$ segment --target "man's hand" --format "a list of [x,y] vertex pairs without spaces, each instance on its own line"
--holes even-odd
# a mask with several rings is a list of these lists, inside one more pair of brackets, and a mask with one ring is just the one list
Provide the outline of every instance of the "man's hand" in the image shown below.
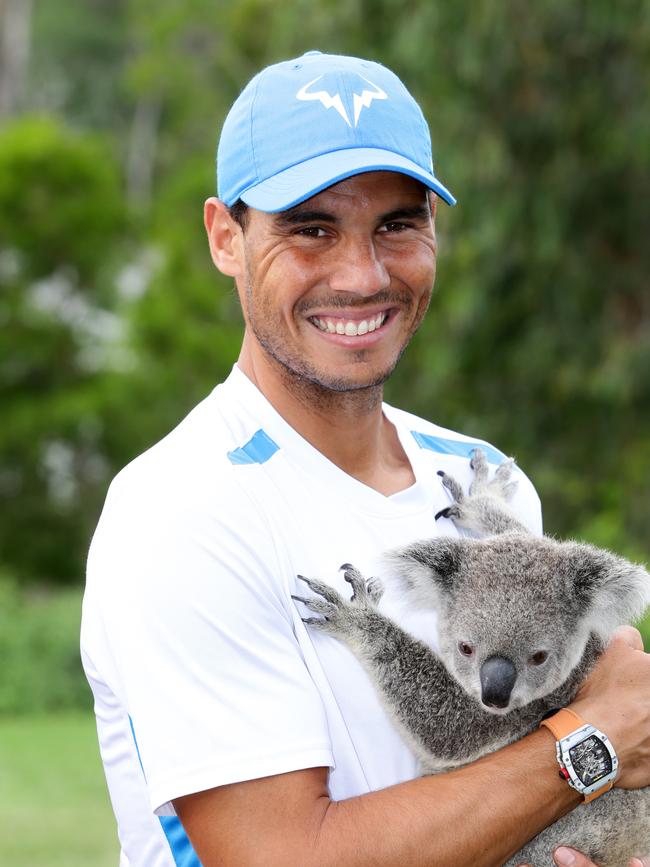
[[[621,763],[616,785],[631,789],[650,785],[650,655],[643,652],[643,644],[639,630],[625,626],[616,631],[607,649],[571,705],[583,718],[607,733],[615,747]],[[587,857],[574,849],[562,846],[554,851],[554,863],[560,867],[599,867]],[[632,859],[628,867],[650,867],[650,857]],[[599,698],[602,692],[608,699],[603,703]],[[531,867],[525,863],[518,867]]]
[[616,749],[621,764],[615,785],[623,788],[634,789],[650,785],[650,654],[643,653],[643,644],[639,631],[628,626],[619,629],[615,632],[608,647],[578,693],[571,707],[586,720],[606,733]]
[[[575,850],[565,847],[560,847],[554,851],[554,858],[555,864],[559,867],[599,867],[595,863],[591,861],[585,856]],[[650,859],[646,858],[645,859],[635,858],[629,862],[629,867],[650,867]],[[518,867],[530,867],[530,865],[523,864]]]
[[[558,867],[599,867],[595,863],[591,861],[584,855],[572,849],[564,847],[559,847],[554,854],[554,860]],[[629,867],[650,867],[650,860],[634,858],[629,863]]]

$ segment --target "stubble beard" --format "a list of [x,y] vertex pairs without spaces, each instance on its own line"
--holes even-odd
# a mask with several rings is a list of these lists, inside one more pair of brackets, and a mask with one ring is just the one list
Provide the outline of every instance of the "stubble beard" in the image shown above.
[[[285,386],[300,399],[320,409],[327,409],[344,404],[353,404],[359,412],[375,409],[383,400],[383,385],[393,373],[407,346],[423,320],[429,303],[428,298],[416,318],[403,343],[391,364],[383,370],[378,372],[367,383],[345,377],[327,374],[319,370],[302,356],[290,351],[275,331],[261,325],[272,321],[272,312],[264,309],[256,312],[252,283],[249,276],[247,280],[246,291],[248,314],[248,324],[257,341],[278,370]],[[367,350],[362,349],[355,352],[355,361],[362,363],[367,355]],[[412,303],[411,296],[400,296],[400,300]]]

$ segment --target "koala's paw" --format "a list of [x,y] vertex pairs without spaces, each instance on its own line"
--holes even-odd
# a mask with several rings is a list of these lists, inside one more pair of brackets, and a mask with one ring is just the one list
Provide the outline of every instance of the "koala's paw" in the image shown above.
[[478,448],[473,451],[470,465],[474,472],[474,479],[470,487],[470,496],[487,495],[509,502],[512,498],[517,488],[517,482],[511,479],[512,473],[516,463],[512,457],[503,461],[497,468],[492,479],[489,479],[489,467],[485,453]]
[[366,579],[355,567],[348,563],[340,566],[340,571],[344,571],[344,579],[351,585],[353,593],[352,592],[351,603],[363,607],[368,605],[375,607],[379,602],[384,592],[384,588],[380,579],[373,577]]
[[342,638],[348,638],[363,619],[364,612],[374,611],[383,593],[383,586],[377,578],[366,580],[360,572],[350,564],[344,564],[341,568],[344,572],[344,578],[352,587],[352,596],[350,600],[346,600],[331,586],[322,582],[299,575],[298,579],[302,581],[317,595],[306,597],[294,595],[293,599],[300,602],[318,617],[302,617],[303,622],[315,629]]
[[459,526],[486,531],[502,531],[507,528],[499,521],[495,522],[495,517],[492,513],[500,504],[505,505],[510,502],[517,488],[517,482],[511,479],[515,464],[513,459],[508,459],[501,463],[490,480],[489,473],[489,465],[484,451],[478,447],[473,453],[469,463],[475,475],[466,496],[460,484],[451,476],[441,471],[437,473],[441,477],[443,486],[449,491],[455,501],[451,505],[439,511],[434,518],[437,520],[442,517],[452,519]]

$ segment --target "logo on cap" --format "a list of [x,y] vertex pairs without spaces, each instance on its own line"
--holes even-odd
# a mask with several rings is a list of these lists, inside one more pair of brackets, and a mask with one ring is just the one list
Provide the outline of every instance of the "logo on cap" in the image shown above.
[[[349,127],[353,127],[339,92],[332,94],[325,90],[310,91],[309,89],[324,76],[320,75],[302,87],[296,94],[296,99],[303,101],[318,100],[327,109],[334,108]],[[354,128],[358,125],[359,117],[363,108],[369,108],[374,100],[381,100],[388,99],[387,94],[375,84],[363,76],[357,76],[373,89],[362,88],[361,93],[353,92],[353,100]]]

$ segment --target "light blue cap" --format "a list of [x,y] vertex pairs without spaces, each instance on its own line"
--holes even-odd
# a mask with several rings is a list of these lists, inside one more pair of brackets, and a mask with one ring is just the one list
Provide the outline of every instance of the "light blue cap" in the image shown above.
[[267,212],[286,210],[345,178],[368,171],[397,171],[419,180],[452,206],[457,200],[434,176],[429,129],[420,108],[398,77],[384,66],[372,61],[311,51],[300,57],[267,67],[252,79],[234,103],[224,123],[217,153],[218,196],[228,207],[240,199],[253,208]]

